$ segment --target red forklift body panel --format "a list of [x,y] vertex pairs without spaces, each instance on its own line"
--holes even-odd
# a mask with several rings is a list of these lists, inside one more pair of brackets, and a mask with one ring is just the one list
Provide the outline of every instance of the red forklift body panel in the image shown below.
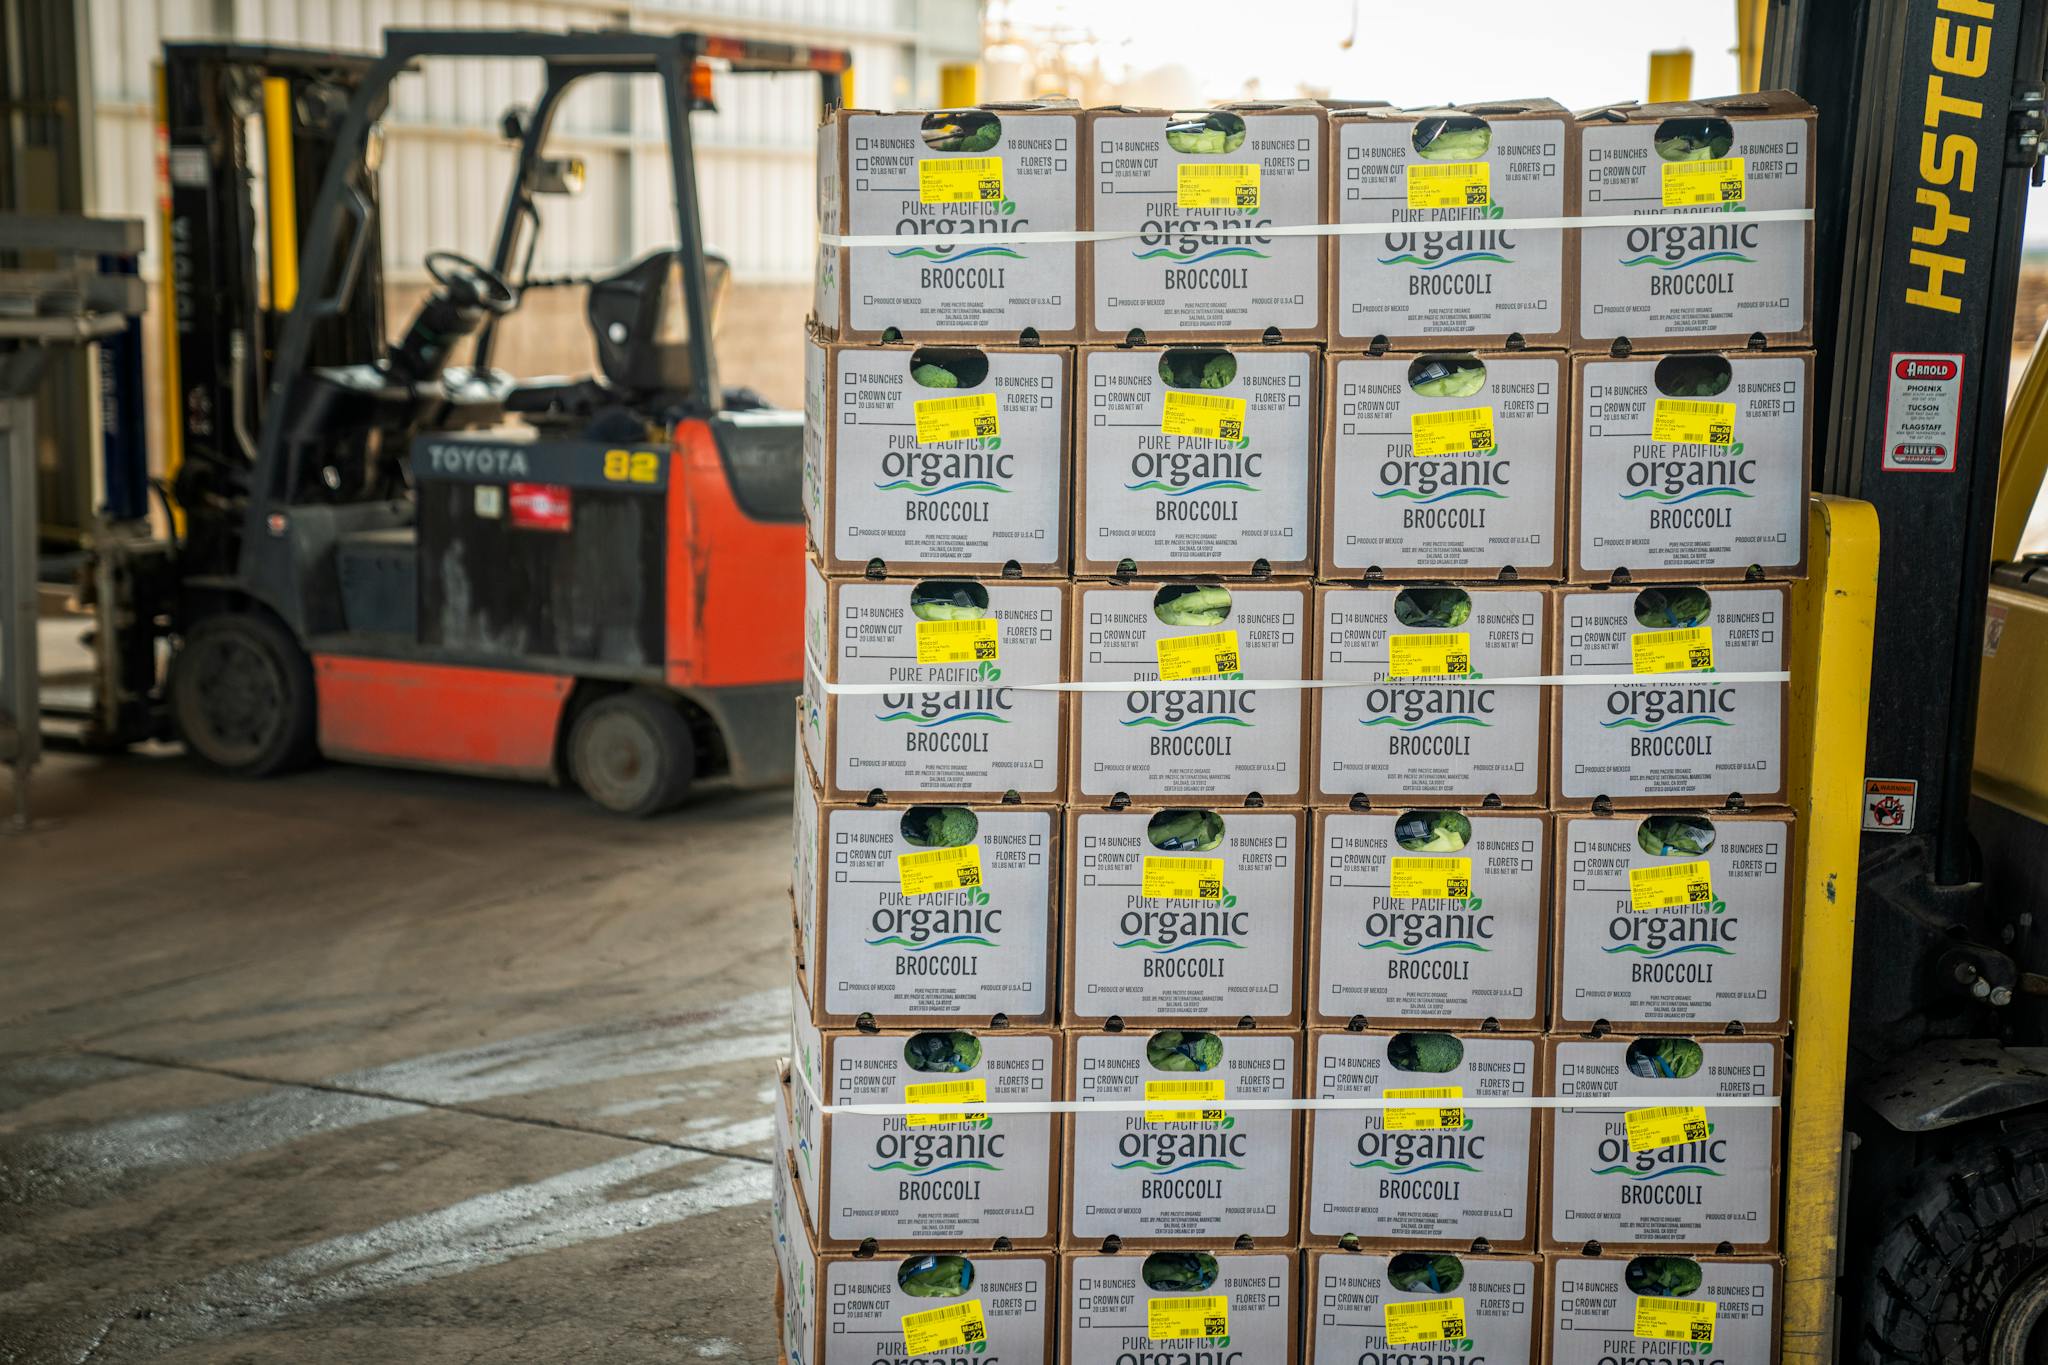
[[752,518],[740,505],[710,426],[699,418],[678,424],[668,486],[667,611],[667,682],[680,689],[713,689],[788,682],[793,697],[803,673],[801,636],[803,541],[802,521],[765,521]]
[[563,708],[575,680],[563,675],[324,654],[314,654],[319,749],[328,758],[544,780],[553,774],[556,739]]

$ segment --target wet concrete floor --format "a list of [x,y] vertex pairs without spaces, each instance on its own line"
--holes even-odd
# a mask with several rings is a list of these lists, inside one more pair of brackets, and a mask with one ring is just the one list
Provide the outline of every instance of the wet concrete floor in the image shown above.
[[638,823],[606,816],[572,790],[335,766],[257,785],[223,779],[169,753],[111,759],[54,754],[37,777],[37,808],[53,824],[0,842],[0,1362],[69,1365],[360,1362],[774,1362],[773,1259],[766,1231],[772,1057],[786,1051],[788,795],[711,792],[672,816]]

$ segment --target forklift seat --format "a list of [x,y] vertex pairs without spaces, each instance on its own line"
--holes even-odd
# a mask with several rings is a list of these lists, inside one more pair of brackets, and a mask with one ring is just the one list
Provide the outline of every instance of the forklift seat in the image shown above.
[[[506,411],[523,415],[536,422],[589,420],[610,409],[642,410],[687,397],[696,387],[681,304],[680,263],[674,250],[660,250],[589,284],[585,310],[595,343],[600,374],[573,378],[551,377],[522,383],[505,398]],[[715,269],[724,263],[714,256],[706,262]]]

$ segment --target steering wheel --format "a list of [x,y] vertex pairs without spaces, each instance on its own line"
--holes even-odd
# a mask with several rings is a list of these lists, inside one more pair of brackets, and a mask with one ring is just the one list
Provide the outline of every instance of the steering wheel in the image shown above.
[[474,306],[497,315],[505,315],[517,305],[519,295],[496,271],[452,251],[435,250],[426,254],[423,264],[430,277],[459,305]]

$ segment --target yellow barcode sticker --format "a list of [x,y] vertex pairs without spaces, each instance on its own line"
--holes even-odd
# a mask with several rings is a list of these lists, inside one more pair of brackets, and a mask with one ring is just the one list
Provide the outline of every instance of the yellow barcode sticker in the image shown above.
[[1718,1304],[1711,1300],[1694,1300],[1644,1296],[1637,1298],[1633,1333],[1636,1337],[1678,1341],[1700,1345],[1712,1345]]
[[1160,429],[1163,434],[1236,441],[1244,438],[1247,403],[1245,398],[1169,391],[1164,396]]
[[1709,902],[1713,899],[1710,863],[1700,860],[1629,869],[1629,892],[1631,909],[1638,912],[1659,910]]
[[1472,894],[1471,858],[1465,857],[1393,856],[1390,861],[1389,897],[1397,899],[1468,899]]
[[906,1355],[912,1357],[974,1346],[987,1341],[987,1331],[981,1302],[977,1299],[903,1315],[902,1324]]
[[916,439],[919,444],[931,444],[959,440],[995,437],[1000,435],[997,396],[991,393],[915,400],[913,405]]
[[1239,673],[1241,662],[1237,633],[1233,628],[1196,635],[1159,638],[1155,645],[1161,681],[1214,677]]
[[1260,164],[1243,164],[1181,163],[1177,169],[1176,205],[1181,208],[1230,208],[1255,210],[1260,207]]
[[1003,166],[1001,156],[934,158],[921,161],[918,168],[919,202],[927,204],[948,203],[996,202],[1004,199]]
[[1653,674],[1707,670],[1714,668],[1712,632],[1708,627],[1689,627],[1638,634],[1631,637],[1631,667],[1634,674]]
[[1661,204],[1667,207],[1676,207],[1743,202],[1746,194],[1746,166],[1744,157],[1737,156],[1710,160],[1662,163]]
[[1229,1335],[1228,1318],[1228,1297],[1223,1295],[1188,1297],[1156,1297],[1147,1302],[1147,1336],[1154,1341],[1219,1338]]
[[1467,1337],[1465,1298],[1457,1297],[1430,1300],[1392,1301],[1384,1304],[1386,1335],[1388,1345],[1399,1345],[1462,1340]]
[[916,662],[921,665],[993,661],[999,658],[999,624],[994,618],[915,622]]
[[1471,650],[1468,632],[1442,632],[1438,633],[1390,635],[1388,639],[1389,657],[1388,673],[1391,678],[1469,674],[1471,670]]
[[1733,444],[1736,403],[1659,398],[1654,401],[1651,429],[1652,440],[1659,442],[1728,446]]
[[914,853],[899,854],[897,858],[900,890],[904,896],[917,896],[977,887],[982,884],[982,870],[978,844],[971,843],[957,847],[925,850]]
[[1406,169],[1406,206],[1411,209],[1430,208],[1484,207],[1490,206],[1490,162],[1443,163],[1410,164]]
[[[1382,1125],[1388,1131],[1407,1130],[1457,1129],[1463,1127],[1466,1113],[1462,1107],[1447,1107],[1393,1106],[1382,1110]],[[1462,1086],[1440,1086],[1416,1088],[1390,1088],[1383,1091],[1383,1097],[1390,1100],[1437,1100],[1462,1098]]]
[[1145,1082],[1144,1097],[1146,1101],[1194,1103],[1202,1108],[1147,1110],[1142,1113],[1146,1123],[1221,1122],[1227,1117],[1226,1111],[1219,1106],[1225,1097],[1225,1081],[1221,1077],[1149,1081]]
[[[987,1102],[986,1080],[982,1078],[964,1078],[953,1081],[907,1085],[904,1090],[904,1103],[911,1105],[934,1105]],[[975,1121],[983,1115],[967,1112],[914,1113],[906,1118],[906,1126],[927,1126]]]
[[1662,1106],[1627,1111],[1624,1115],[1627,1145],[1630,1152],[1646,1152],[1666,1147],[1707,1140],[1711,1131],[1704,1107],[1699,1106]]
[[1223,896],[1224,858],[1158,856],[1148,855],[1142,859],[1140,895],[1148,899],[1220,900]]
[[1412,454],[1417,457],[1436,457],[1492,450],[1496,444],[1493,412],[1490,406],[1412,413],[1410,419]]

